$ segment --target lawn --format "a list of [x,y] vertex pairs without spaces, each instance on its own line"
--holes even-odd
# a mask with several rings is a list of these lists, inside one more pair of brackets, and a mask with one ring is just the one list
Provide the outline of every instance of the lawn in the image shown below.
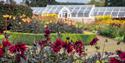
[[[8,34],[10,34],[9,40],[14,43],[19,42],[24,42],[28,44],[29,45],[31,45],[34,41],[38,41],[39,40],[44,39],[44,35],[43,34],[39,34],[27,33],[22,33],[12,32],[8,32]],[[81,40],[85,43],[83,44],[87,44],[86,45],[90,43],[88,42],[91,42],[94,37],[95,39],[96,35],[96,34],[91,33],[87,34],[89,33],[85,34],[87,33],[81,34],[76,34],[66,33],[62,33],[61,36],[62,39],[65,40],[66,40],[66,37],[70,37],[70,39],[74,42],[78,40]],[[59,38],[58,37],[56,33],[51,33],[51,41],[53,42],[57,39],[55,38]],[[4,36],[2,35],[0,35],[0,39],[1,41]]]

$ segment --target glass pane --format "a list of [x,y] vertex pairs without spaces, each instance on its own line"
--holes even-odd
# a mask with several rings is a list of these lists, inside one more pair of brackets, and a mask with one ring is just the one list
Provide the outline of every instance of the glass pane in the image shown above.
[[94,12],[94,15],[97,16],[97,13],[99,12]]
[[119,12],[118,17],[124,17],[125,16],[125,12]]
[[101,12],[105,11],[106,8],[103,8],[103,7],[98,10]]
[[106,7],[106,11],[109,12],[110,12],[114,9],[111,7]]
[[83,13],[84,18],[85,17],[88,17],[89,15],[89,13]]
[[112,12],[112,16],[117,16],[118,12]]
[[103,12],[98,12],[98,15],[103,15],[105,13]]
[[104,15],[111,15],[111,12],[105,12]]
[[82,13],[84,12],[85,8],[83,6],[79,12]]
[[76,17],[76,13],[72,13],[72,17]]
[[119,11],[119,8],[114,8],[113,11]]
[[125,11],[125,8],[123,7],[121,7],[120,11]]
[[79,7],[76,7],[73,11],[74,13],[78,11],[79,9]]
[[83,13],[78,13],[78,17],[83,17]]

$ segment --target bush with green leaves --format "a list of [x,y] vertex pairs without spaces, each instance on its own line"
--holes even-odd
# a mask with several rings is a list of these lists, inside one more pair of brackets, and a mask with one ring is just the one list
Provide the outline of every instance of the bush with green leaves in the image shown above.
[[67,33],[65,32],[70,33],[83,33],[83,28],[81,27],[77,27],[74,25],[70,25],[63,23],[51,23],[48,25],[51,30],[52,28],[52,32],[58,32]]
[[12,25],[10,31],[15,32],[19,32],[32,33],[42,33],[44,28],[44,26],[40,21],[36,20],[33,19],[30,23],[21,22],[18,20],[14,21],[16,22],[11,22]]
[[113,38],[119,41],[124,41],[125,39],[125,25],[121,25],[120,27],[118,26],[106,24],[93,24],[89,25],[85,25],[85,28],[84,29],[91,31],[98,31],[98,32],[100,35],[108,37]]
[[[11,25],[17,27],[15,26],[20,24],[18,23],[22,21],[20,16],[25,15],[26,17],[25,18],[29,17],[30,19],[32,16],[32,9],[30,7],[21,5],[11,4],[4,4],[0,3],[0,30],[5,30],[5,27]],[[8,15],[11,17],[5,17],[7,18],[3,17],[4,15]],[[15,19],[12,18],[20,18],[18,20],[20,21],[16,21]],[[16,25],[12,24],[11,23],[11,22],[16,23]],[[6,22],[7,20],[8,22]],[[5,24],[7,23],[7,25]]]
[[[11,32],[6,32],[10,35],[9,40],[12,42],[16,42],[14,43],[19,42],[24,42],[29,45],[31,45],[34,41],[43,39],[44,38],[44,34],[43,33],[41,34],[27,33]],[[74,42],[78,40],[82,40],[84,43],[84,44],[88,45],[96,36],[96,34],[79,34],[73,33],[75,34],[69,33],[63,33],[62,32],[61,37],[65,42],[66,40],[67,39],[65,38],[70,37],[70,39]],[[56,39],[57,37],[58,39],[58,35],[55,33],[53,33],[49,36],[51,37],[51,41],[55,41]],[[0,40],[2,40],[3,36],[4,35],[0,35]]]

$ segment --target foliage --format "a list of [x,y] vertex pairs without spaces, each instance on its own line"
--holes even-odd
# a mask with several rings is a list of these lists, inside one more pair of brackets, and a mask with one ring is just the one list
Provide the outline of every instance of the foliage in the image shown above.
[[106,6],[125,6],[124,2],[125,4],[125,0],[119,0],[121,1],[117,0],[109,0],[111,1],[107,0],[106,1]]
[[57,4],[59,3],[54,0],[24,0],[25,3],[30,6],[35,7],[44,7],[48,4]]
[[[41,33],[43,32],[43,27],[47,25],[51,30],[52,28],[52,32],[54,33],[57,32],[66,33],[64,32],[69,33],[82,33],[83,31],[84,24],[80,22],[76,22],[69,19],[58,19],[56,14],[47,14],[47,16],[37,17],[38,16],[33,16],[32,22],[33,21],[38,23],[35,24],[39,27],[35,27],[38,28],[38,31],[36,32]],[[24,32],[23,30],[22,32]]]
[[[11,40],[11,42],[27,42],[25,43],[31,45],[35,40],[39,40],[44,38],[44,35],[42,34],[38,34],[26,33],[22,33],[12,32],[8,32],[10,35],[9,40]],[[91,42],[93,38],[95,38],[96,35],[94,34],[76,34],[66,33],[62,33],[61,36],[61,38],[65,41],[67,37],[70,37],[70,40],[74,41],[74,42],[78,40],[81,40],[85,43],[83,44],[87,44],[85,45],[89,44],[90,40]],[[58,37],[56,33],[52,33],[51,36],[51,40],[54,41],[55,41],[57,37]],[[3,35],[0,35],[1,37],[2,40]]]
[[103,20],[101,21],[97,21],[93,24],[87,25],[84,26],[84,29],[98,33],[101,35],[108,37],[113,38],[119,41],[124,41],[125,29],[125,27],[124,20]]
[[106,21],[104,20],[108,21],[106,20],[112,20],[112,16],[108,15],[104,16],[98,16],[94,17],[96,18],[96,21]]
[[48,25],[51,30],[52,28],[52,32],[56,32],[67,33],[82,33],[83,32],[82,28],[75,27],[74,25],[70,25],[62,23],[51,23]]
[[[0,29],[5,30],[5,27],[8,27],[8,26],[16,26],[16,25],[14,25],[16,23],[17,25],[19,25],[19,22],[21,22],[22,23],[22,19],[24,19],[24,18],[31,18],[32,17],[32,11],[31,8],[28,7],[26,6],[23,6],[23,5],[15,5],[15,4],[0,4],[0,23],[1,25],[0,25]],[[22,16],[24,16],[25,15],[25,17],[22,18]],[[19,20],[18,22],[17,20]],[[12,25],[13,22],[13,25]],[[5,16],[5,15],[7,15]],[[18,27],[18,26],[17,27]]]
[[84,3],[83,2],[79,3],[74,3],[68,2],[64,3],[66,2],[58,2],[55,0],[24,0],[25,4],[29,5],[27,6],[36,7],[44,7],[48,5],[46,4],[53,5],[84,5]]
[[[31,33],[35,33],[40,32],[38,31],[42,29],[40,28],[44,29],[43,28],[42,24],[36,20],[33,20],[28,23],[21,21],[17,19],[16,21],[11,22],[12,25],[10,31],[16,32],[20,32]],[[42,26],[42,27],[41,27],[41,26]]]
[[89,4],[97,6],[105,6],[105,0],[89,0],[91,1],[87,4]]
[[[14,44],[10,42],[9,42],[7,34],[4,35],[5,39],[4,37],[5,40],[1,42],[3,43],[0,45],[4,46],[0,48],[0,60],[2,63],[4,62],[11,63],[9,62],[16,63],[29,63],[33,62],[37,63],[41,62],[45,63],[46,62],[55,63],[59,63],[61,62],[66,63],[70,62],[68,63],[76,62],[74,61],[79,60],[83,62],[82,60],[82,56],[83,57],[85,52],[84,51],[84,45],[82,41],[80,40],[75,41],[77,42],[73,42],[68,39],[66,40],[68,41],[64,41],[58,36],[59,37],[55,39],[57,40],[53,42],[49,39],[51,39],[50,34],[51,32],[49,28],[47,27],[46,26],[44,32],[43,36],[44,34],[44,39],[42,39],[33,43],[33,46],[29,48],[28,47],[26,44],[21,41],[22,42],[18,42]],[[8,52],[9,50],[9,54]]]

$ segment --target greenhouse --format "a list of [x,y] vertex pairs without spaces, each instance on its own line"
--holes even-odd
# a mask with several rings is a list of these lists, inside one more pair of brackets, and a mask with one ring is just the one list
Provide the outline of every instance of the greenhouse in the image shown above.
[[114,18],[125,18],[125,7],[96,7],[94,11],[94,16],[99,16],[100,15],[101,16],[110,15]]
[[93,5],[48,5],[45,7],[32,7],[33,11],[33,14],[42,15],[43,16],[47,16],[49,14],[57,14],[58,16],[58,18],[66,18],[79,19],[84,20],[82,19],[86,20],[84,19],[90,19],[91,20],[92,19],[93,21],[94,17],[99,16],[104,16],[109,15],[113,17],[111,18],[125,18],[125,7],[96,7]]

